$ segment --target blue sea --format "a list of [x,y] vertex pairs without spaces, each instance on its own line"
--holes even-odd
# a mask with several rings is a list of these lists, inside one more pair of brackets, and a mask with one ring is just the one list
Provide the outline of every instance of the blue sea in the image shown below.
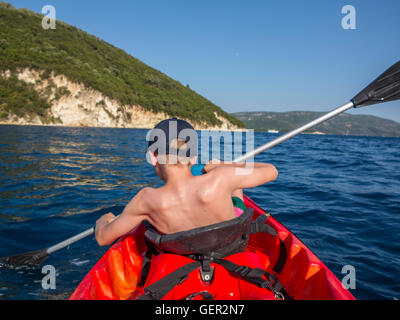
[[[356,272],[356,288],[351,291],[357,299],[400,299],[400,138],[393,138],[316,135],[299,135],[257,156],[256,160],[274,164],[279,170],[278,180],[245,192],[260,206],[271,213],[297,236],[341,279],[348,273],[342,273],[343,266],[352,265]],[[142,188],[148,186],[156,187],[161,185],[152,168],[145,160],[145,142],[146,130],[131,129],[79,128],[26,126],[0,126],[0,257],[33,250],[45,248],[91,227],[100,216],[108,212],[120,213],[129,200]],[[55,266],[56,273],[56,289],[42,289],[43,268],[23,269],[0,268],[0,299],[67,299],[86,274],[107,249],[97,245],[92,236],[53,254],[44,264]],[[275,138],[278,134],[266,133],[255,133],[256,147]]]

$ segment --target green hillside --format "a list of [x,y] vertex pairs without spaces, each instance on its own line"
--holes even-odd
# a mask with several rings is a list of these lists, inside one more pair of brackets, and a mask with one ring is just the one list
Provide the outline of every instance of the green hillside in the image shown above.
[[[243,128],[243,123],[189,88],[148,66],[120,49],[113,46],[98,38],[68,24],[58,21],[55,30],[41,28],[43,16],[26,9],[16,10],[9,4],[0,1],[0,72],[7,70],[14,72],[21,68],[30,68],[42,72],[42,77],[47,79],[52,71],[57,75],[64,75],[71,81],[81,83],[98,91],[124,105],[141,105],[144,109],[156,112],[164,112],[170,115],[189,119],[195,123],[203,122],[209,125],[220,125],[221,121],[217,119],[214,113],[227,119],[232,123]],[[30,87],[15,78],[0,81],[0,117],[7,117],[8,112],[19,115],[45,114],[49,106],[41,97],[37,96]],[[23,92],[21,96],[17,97],[15,92]]]
[[[344,135],[371,136],[389,136],[400,137],[400,124],[394,121],[389,120],[369,115],[352,115],[344,113],[337,116],[306,131],[311,132],[319,131],[327,134]],[[260,131],[277,130],[281,132],[286,132],[294,129],[315,119],[325,113],[319,112],[295,111],[291,112],[245,112],[233,113],[233,115],[245,123],[246,127]]]

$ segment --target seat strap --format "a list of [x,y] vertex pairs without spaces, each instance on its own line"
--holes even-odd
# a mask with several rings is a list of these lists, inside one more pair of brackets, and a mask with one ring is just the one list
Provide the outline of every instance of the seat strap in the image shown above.
[[173,288],[185,280],[189,274],[201,266],[201,261],[195,261],[184,266],[178,269],[157,281],[144,289],[145,293],[137,300],[160,300]]
[[[230,272],[246,281],[251,283],[261,288],[265,288],[271,291],[275,296],[277,300],[284,299],[291,299],[287,294],[283,287],[275,275],[271,274],[260,268],[252,268],[245,266],[238,265],[226,259],[215,259],[211,261],[220,265]],[[195,261],[180,268],[171,273],[144,289],[145,293],[137,300],[161,300],[171,290],[177,285],[185,281],[189,274],[198,268],[202,265],[201,261]]]
[[193,300],[195,297],[200,296],[204,299],[202,300],[213,300],[214,298],[214,296],[207,291],[202,291],[200,292],[194,293],[187,296],[186,298],[182,299],[183,300]]
[[159,253],[151,242],[145,238],[144,239],[145,243],[148,249],[146,251],[143,257],[142,267],[141,270],[141,274],[139,282],[137,286],[143,287],[144,286],[147,279],[148,274],[150,270],[152,260],[153,256],[157,256]]
[[287,249],[285,244],[279,237],[276,230],[271,226],[264,223],[268,220],[269,216],[270,215],[264,214],[262,215],[261,215],[252,222],[250,226],[250,234],[255,234],[259,232],[270,234],[278,238],[280,242],[279,254],[278,259],[276,263],[273,268],[273,272],[279,273],[281,272],[285,264],[287,256]]
[[280,274],[286,262],[287,256],[287,249],[285,244],[279,237],[280,245],[279,255],[278,259],[273,268],[273,271]]
[[145,284],[148,274],[150,270],[151,264],[151,260],[153,255],[152,250],[148,249],[145,253],[143,259],[141,273],[140,280],[137,286],[139,287],[143,287]]
[[255,234],[259,232],[261,232],[273,235],[273,236],[278,237],[276,230],[271,226],[264,223],[269,219],[269,215],[265,214],[258,216],[251,224],[250,227],[250,234]]
[[[245,266],[238,265],[228,260],[224,259],[217,259],[213,261],[219,264],[227,270],[232,273],[240,277],[244,280],[257,286],[261,288],[265,288],[269,290],[274,294],[277,299],[285,299],[281,291],[283,287],[275,275],[271,274],[260,268],[252,268]],[[263,278],[264,276],[268,279]]]

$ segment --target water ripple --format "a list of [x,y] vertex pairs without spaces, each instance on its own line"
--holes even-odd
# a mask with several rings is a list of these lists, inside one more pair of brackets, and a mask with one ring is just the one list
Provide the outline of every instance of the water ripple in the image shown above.
[[[400,139],[384,138],[300,135],[256,157],[256,160],[275,164],[280,172],[277,181],[245,192],[258,204],[273,214],[302,240],[340,278],[343,265],[354,265],[357,273],[357,289],[352,292],[359,299],[392,299],[400,296],[400,232]],[[128,201],[144,186],[159,186],[160,182],[144,158],[146,129],[61,128],[26,126],[0,126],[0,228],[1,256],[47,247],[91,227],[98,217],[107,212],[120,213]],[[41,270],[0,270],[0,299],[54,299],[67,298],[96,261],[101,257],[106,248],[100,248],[90,237],[51,256],[47,262],[57,267],[57,290],[47,292],[41,288]],[[276,135],[256,132],[255,139],[257,146],[272,140]]]

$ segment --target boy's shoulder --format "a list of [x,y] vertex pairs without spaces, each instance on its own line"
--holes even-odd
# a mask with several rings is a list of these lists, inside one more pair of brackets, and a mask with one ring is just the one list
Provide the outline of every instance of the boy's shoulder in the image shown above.
[[157,193],[156,188],[148,187],[144,187],[132,198],[131,203],[135,205],[135,206],[139,206],[143,208],[150,208],[151,206],[157,198]]
[[139,196],[145,201],[152,203],[156,201],[163,193],[163,187],[159,187],[155,188],[151,187],[144,187],[138,192],[137,196]]
[[146,197],[150,196],[156,192],[159,188],[147,187],[145,187],[141,189],[138,193],[139,196],[139,193],[141,197]]

